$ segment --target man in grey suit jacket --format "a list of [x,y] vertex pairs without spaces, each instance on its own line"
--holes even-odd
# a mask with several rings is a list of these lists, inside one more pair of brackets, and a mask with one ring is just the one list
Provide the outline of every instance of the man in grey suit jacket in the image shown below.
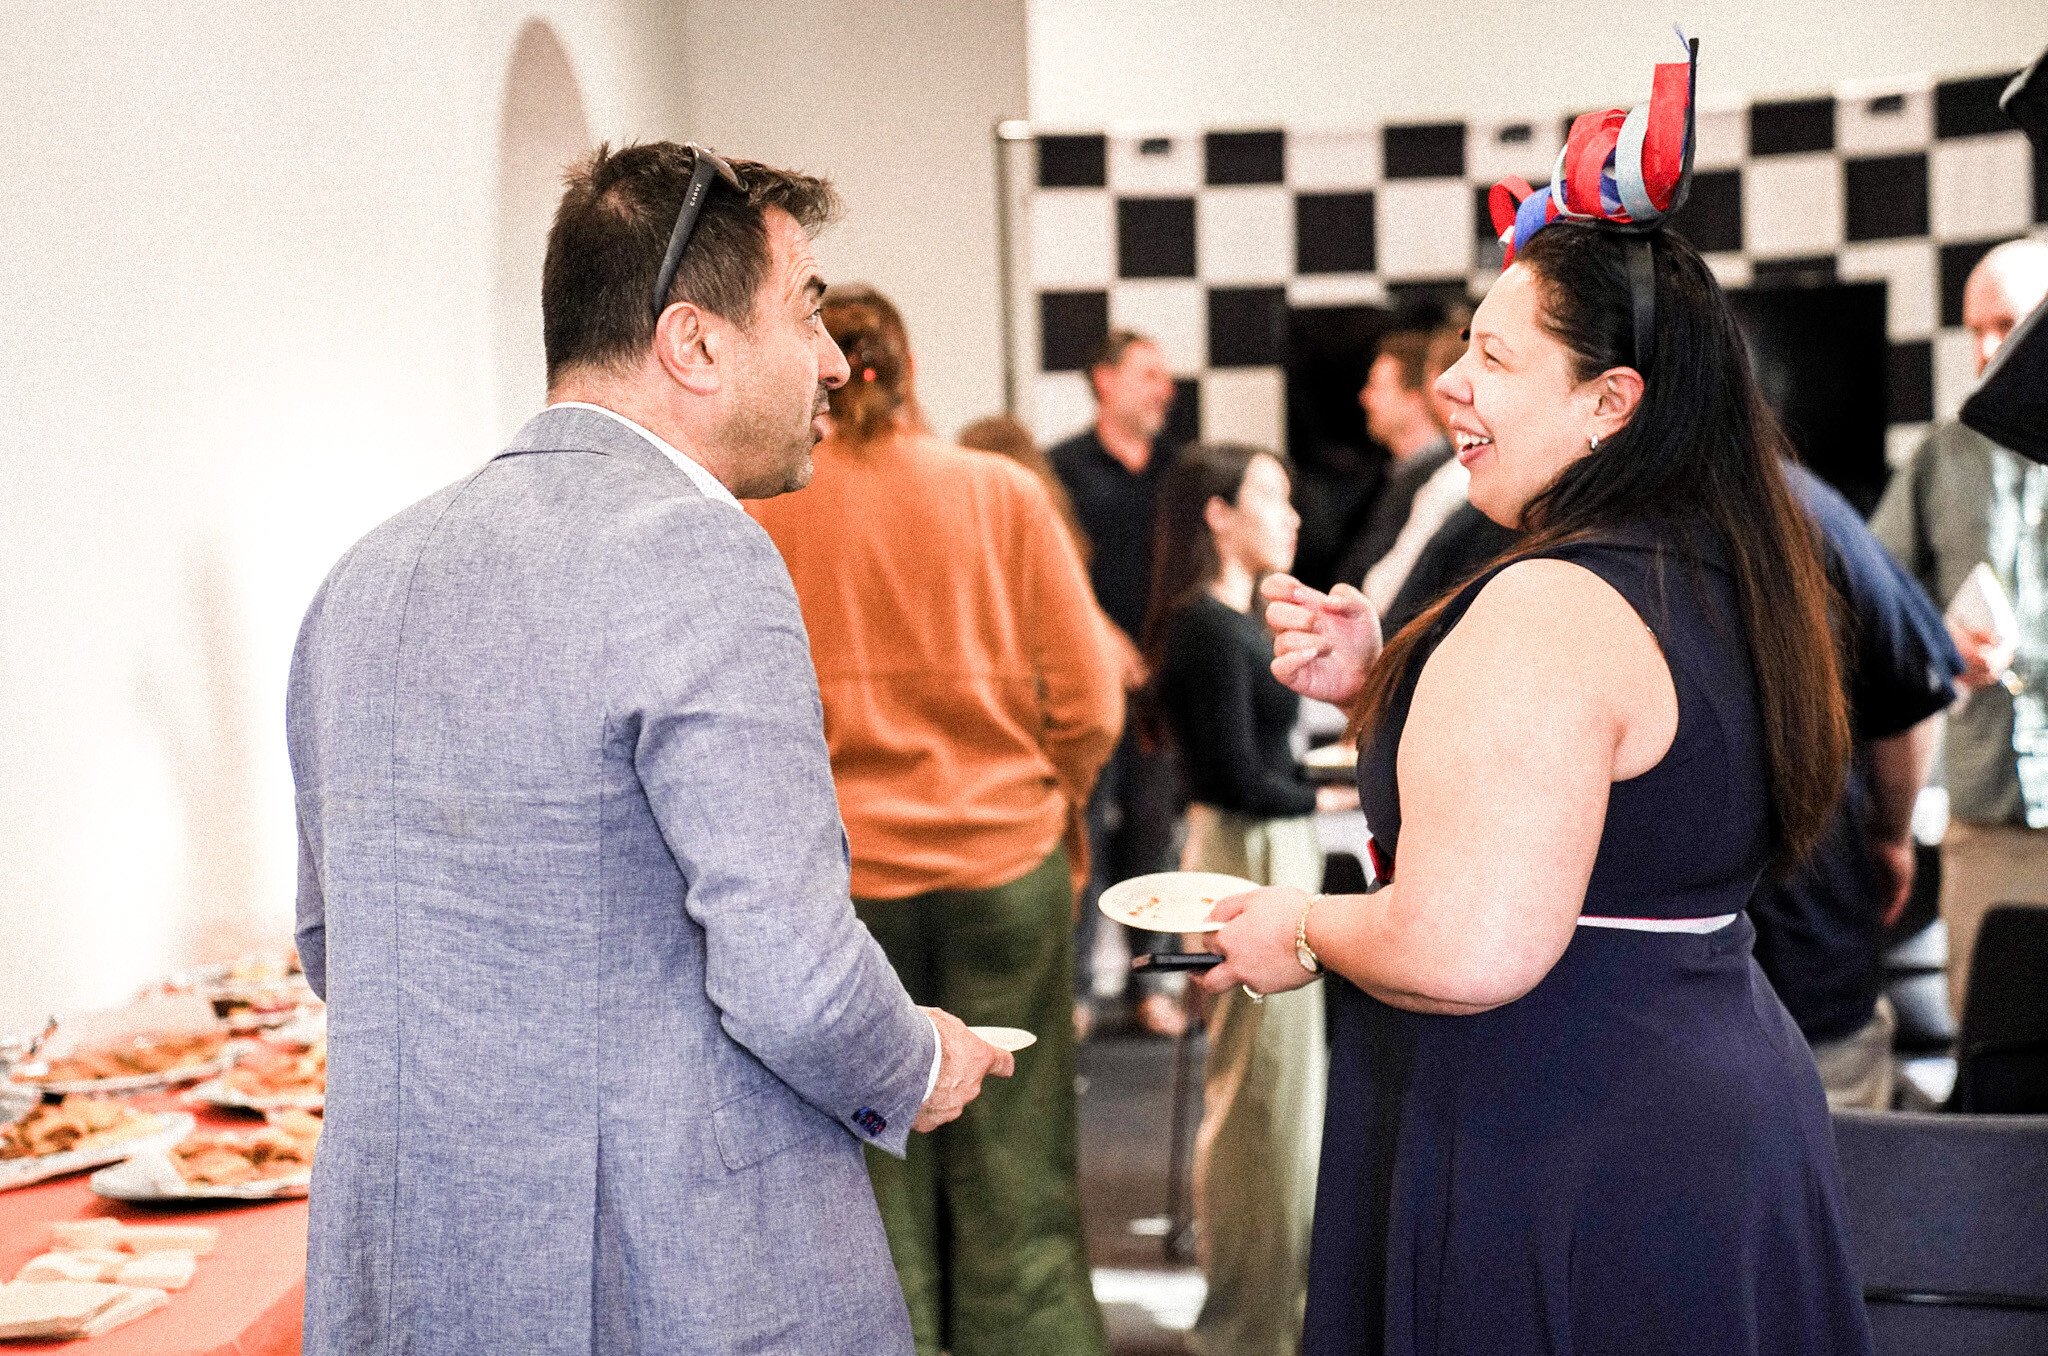
[[373,530],[336,565],[307,613],[294,659],[287,713],[301,840],[298,938],[309,977],[329,1001],[330,1090],[312,1197],[305,1349],[311,1353],[909,1353],[910,1329],[860,1153],[863,1141],[900,1155],[910,1131],[945,1123],[1012,1061],[943,1012],[916,1009],[854,912],[809,649],[788,577],[769,538],[736,504],[805,484],[824,396],[848,371],[821,323],[810,237],[835,208],[822,181],[660,142],[595,155],[572,176],[549,241],[543,293],[551,404],[493,461]]

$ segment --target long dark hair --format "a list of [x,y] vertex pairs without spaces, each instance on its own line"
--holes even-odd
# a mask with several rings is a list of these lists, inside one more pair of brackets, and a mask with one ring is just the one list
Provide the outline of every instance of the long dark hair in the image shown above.
[[[1522,512],[1525,535],[1504,559],[1537,555],[1636,520],[1661,519],[1683,543],[1703,531],[1717,536],[1732,570],[1758,691],[1768,772],[1775,867],[1787,871],[1806,855],[1826,823],[1840,793],[1850,738],[1831,619],[1829,585],[1812,527],[1792,496],[1780,466],[1792,449],[1757,389],[1738,326],[1704,261],[1690,245],[1668,231],[1649,236],[1655,264],[1656,346],[1641,401],[1627,426],[1560,473]],[[1544,329],[1571,352],[1576,380],[1586,381],[1611,368],[1633,365],[1632,308],[1624,240],[1595,228],[1560,221],[1535,234],[1516,256],[1537,281]],[[1455,593],[1422,612],[1388,643],[1352,710],[1354,726],[1370,726],[1384,713],[1421,642]]]
[[1186,447],[1163,475],[1155,504],[1152,590],[1139,647],[1152,677],[1135,707],[1139,731],[1156,741],[1166,737],[1155,694],[1174,618],[1206,589],[1221,573],[1221,559],[1205,513],[1212,497],[1234,506],[1251,465],[1260,457],[1269,457],[1286,466],[1285,459],[1269,449],[1231,442],[1199,442]]

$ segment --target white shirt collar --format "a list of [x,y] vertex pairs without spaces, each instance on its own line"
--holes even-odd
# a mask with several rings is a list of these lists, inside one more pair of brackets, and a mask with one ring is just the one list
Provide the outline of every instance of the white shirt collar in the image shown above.
[[700,464],[651,431],[616,411],[594,404],[578,401],[565,401],[549,405],[547,409],[576,409],[592,411],[608,417],[636,433],[649,442],[691,479],[706,497],[738,507],[739,501],[728,488]]

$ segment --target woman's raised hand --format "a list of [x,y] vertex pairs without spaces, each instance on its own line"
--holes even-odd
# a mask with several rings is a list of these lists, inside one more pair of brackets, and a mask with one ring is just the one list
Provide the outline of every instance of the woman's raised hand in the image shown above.
[[1260,588],[1267,601],[1266,620],[1275,637],[1275,655],[1271,667],[1274,677],[1301,696],[1347,707],[1361,689],[1365,674],[1380,652],[1382,641],[1377,615],[1363,593],[1343,582],[1326,595],[1284,574],[1267,575]]

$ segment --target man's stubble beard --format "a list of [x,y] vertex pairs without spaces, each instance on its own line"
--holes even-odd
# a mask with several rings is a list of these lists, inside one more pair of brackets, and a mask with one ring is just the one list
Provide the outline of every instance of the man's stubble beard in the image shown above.
[[734,486],[735,496],[744,499],[767,499],[807,487],[813,475],[814,424],[808,411],[800,430],[793,435],[763,392],[748,390],[726,431],[727,445],[736,453],[732,464],[748,469],[743,484]]

